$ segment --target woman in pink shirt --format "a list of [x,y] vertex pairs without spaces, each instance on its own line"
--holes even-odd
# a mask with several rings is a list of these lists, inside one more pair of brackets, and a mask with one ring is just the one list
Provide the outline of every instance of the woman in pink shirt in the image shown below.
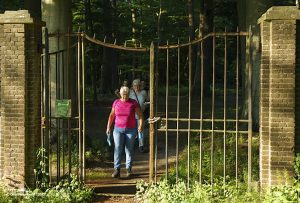
[[[135,136],[137,131],[142,132],[144,123],[143,119],[143,115],[140,108],[139,104],[134,100],[129,98],[129,87],[123,86],[120,90],[121,99],[116,99],[113,103],[111,112],[109,116],[108,121],[106,133],[109,134],[113,120],[115,124],[114,127],[113,135],[115,147],[114,150],[114,171],[112,175],[113,178],[119,178],[120,176],[121,163],[122,153],[124,149],[125,144],[126,163],[126,167],[127,171],[126,177],[129,178],[132,174],[132,165],[133,155],[135,140]],[[137,123],[135,118],[135,114],[139,115],[139,125],[137,129]]]

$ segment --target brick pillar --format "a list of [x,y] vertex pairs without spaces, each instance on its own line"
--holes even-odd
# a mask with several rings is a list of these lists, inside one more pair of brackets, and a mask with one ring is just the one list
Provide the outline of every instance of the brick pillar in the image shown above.
[[285,183],[290,180],[293,175],[293,169],[295,138],[295,85],[296,51],[296,20],[300,18],[300,10],[292,6],[284,7],[271,7],[259,20],[261,31],[262,53],[260,81],[260,172],[260,178],[261,186],[264,187]]
[[41,99],[41,78],[40,61],[41,39],[41,22],[37,22],[29,16],[28,10],[20,10],[18,11],[8,11],[0,15],[0,71],[1,81],[0,90],[1,94],[0,111],[1,115],[0,148],[0,179],[12,187],[17,188],[24,188],[26,184],[30,186],[34,186],[34,175],[33,171],[35,162],[35,154],[37,149],[40,145],[40,134],[41,130],[40,125]]

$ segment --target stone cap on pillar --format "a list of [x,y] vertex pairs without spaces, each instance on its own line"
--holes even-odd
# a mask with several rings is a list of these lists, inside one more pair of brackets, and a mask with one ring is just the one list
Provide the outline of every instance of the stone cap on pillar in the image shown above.
[[45,26],[45,22],[38,20],[36,20],[30,16],[30,14],[28,10],[20,10],[16,11],[5,11],[5,13],[4,14],[0,14],[0,24],[28,24],[39,23],[43,26]]
[[300,19],[300,11],[297,6],[274,6],[270,8],[258,19],[257,23],[259,24],[264,21],[277,20],[295,20]]

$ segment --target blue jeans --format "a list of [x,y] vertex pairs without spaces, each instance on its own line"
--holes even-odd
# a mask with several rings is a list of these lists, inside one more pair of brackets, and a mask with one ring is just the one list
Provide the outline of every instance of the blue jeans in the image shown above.
[[114,167],[115,169],[119,169],[121,168],[121,164],[122,154],[124,150],[124,146],[125,144],[126,164],[126,169],[127,169],[131,170],[134,151],[135,136],[137,132],[137,128],[121,128],[115,127],[113,133],[114,142],[115,146],[114,151]]

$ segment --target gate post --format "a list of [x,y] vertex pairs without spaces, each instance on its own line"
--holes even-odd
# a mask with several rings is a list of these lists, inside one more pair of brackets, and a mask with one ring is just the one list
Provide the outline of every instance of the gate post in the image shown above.
[[0,180],[3,182],[16,189],[18,188],[23,189],[26,185],[30,186],[34,186],[34,171],[36,156],[36,149],[40,146],[41,132],[41,69],[40,65],[41,45],[41,31],[42,23],[32,18],[26,9],[17,11],[7,11],[3,14],[0,14],[0,72],[1,81],[0,88],[1,95],[0,110],[1,114],[0,131]]
[[300,67],[296,59],[297,48],[296,45],[296,30],[296,22],[300,17],[300,11],[297,7],[291,6],[279,6],[277,7],[272,7],[258,20],[261,30],[262,54],[261,60],[260,87],[260,183],[263,188],[279,184],[283,184],[289,182],[293,176],[293,169],[295,138],[296,133],[295,129],[297,98],[295,100],[295,77],[300,79],[299,74],[296,70]]
[[[150,111],[149,120],[153,119],[154,117],[154,94],[155,84],[154,86],[155,80],[155,70],[154,55],[155,53],[154,48],[154,44],[152,41],[150,48]],[[154,126],[155,125],[153,122],[149,122],[149,166],[149,182],[153,182],[154,172],[154,129],[155,131]]]

